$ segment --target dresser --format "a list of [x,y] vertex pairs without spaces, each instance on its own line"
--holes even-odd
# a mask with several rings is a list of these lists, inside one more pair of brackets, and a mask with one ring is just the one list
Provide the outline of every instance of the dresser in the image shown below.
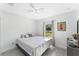
[[79,48],[74,46],[67,46],[67,55],[70,56],[79,56]]
[[73,42],[74,39],[72,38],[68,38],[67,43],[67,56],[79,56],[79,44],[74,44],[74,40]]

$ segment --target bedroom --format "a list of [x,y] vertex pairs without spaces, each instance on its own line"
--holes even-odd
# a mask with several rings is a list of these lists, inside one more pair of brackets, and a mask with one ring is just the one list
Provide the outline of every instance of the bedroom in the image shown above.
[[[0,37],[1,39],[0,39],[0,54],[1,56],[10,56],[11,55],[11,56],[24,56],[24,54],[20,51],[20,48],[17,48],[16,44],[17,42],[16,41],[17,39],[24,38],[25,37],[26,40],[26,37],[28,37],[28,35],[25,35],[25,34],[31,34],[29,36],[33,36],[33,38],[31,37],[31,40],[28,38],[28,40],[29,40],[28,42],[29,42],[28,44],[33,45],[32,43],[29,42],[29,41],[34,41],[35,43],[34,43],[35,45],[34,46],[37,46],[41,44],[44,44],[44,47],[42,47],[41,48],[39,47],[39,49],[37,49],[37,52],[35,50],[34,51],[32,51],[32,53],[28,52],[31,56],[33,52],[33,55],[42,55],[43,54],[44,56],[67,56],[67,37],[69,37],[70,35],[77,33],[77,21],[78,21],[78,15],[79,15],[79,4],[69,4],[67,3],[67,4],[64,4],[64,3],[55,3],[55,4],[54,3],[0,3],[0,24],[2,25],[0,26],[0,31],[1,31]],[[57,29],[57,23],[66,22],[66,28],[65,28],[66,30],[63,31],[63,30],[59,30]],[[51,46],[50,46],[50,49],[47,50],[48,47],[50,43]],[[46,42],[42,40],[39,40],[39,39],[45,39],[46,40]],[[34,38],[38,40],[36,40],[37,42],[36,42],[33,40],[32,39],[34,39]],[[26,50],[28,49],[29,51],[31,49],[33,50],[32,48],[29,49],[28,48]],[[46,25],[49,25],[49,26],[46,26]],[[42,37],[45,37],[45,38],[42,38]],[[53,52],[53,51],[56,51],[56,52]],[[39,51],[41,51],[41,53]],[[48,45],[47,42],[48,42]],[[43,49],[43,50],[40,49]],[[50,39],[52,39],[50,40]],[[52,25],[52,26],[51,25]],[[49,28],[48,27],[49,27]],[[47,29],[46,28],[47,28]],[[51,28],[51,29],[50,28]],[[25,35],[25,36],[24,35]],[[40,37],[40,38],[39,37]],[[38,38],[39,38],[39,39]],[[49,41],[49,42],[48,41]],[[39,42],[39,43],[38,43]],[[46,45],[47,44],[47,45]],[[44,51],[43,50],[44,50]],[[46,50],[47,50],[47,51]]]

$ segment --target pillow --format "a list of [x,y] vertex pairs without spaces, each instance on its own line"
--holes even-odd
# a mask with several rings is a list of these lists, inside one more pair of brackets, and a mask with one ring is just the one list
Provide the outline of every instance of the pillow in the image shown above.
[[76,39],[76,34],[71,35],[75,38],[73,39]]
[[79,40],[79,32],[77,35],[77,40]]
[[20,38],[28,38],[30,36],[27,34],[21,34]]
[[79,33],[73,35],[74,39],[79,39]]
[[32,37],[32,34],[28,34],[29,37]]
[[26,34],[25,33],[24,38],[28,38],[30,36]]
[[23,38],[23,34],[21,34],[20,38]]

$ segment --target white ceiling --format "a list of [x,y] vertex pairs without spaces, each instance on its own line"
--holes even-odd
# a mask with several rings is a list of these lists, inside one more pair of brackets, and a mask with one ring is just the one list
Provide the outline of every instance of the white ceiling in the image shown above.
[[35,10],[36,8],[38,12],[36,13],[32,7],[31,7],[29,3],[15,3],[11,4],[5,3],[0,3],[0,9],[5,11],[9,12],[22,16],[27,17],[27,18],[36,20],[49,17],[57,15],[63,13],[67,12],[78,9],[79,8],[79,4],[66,4],[62,3],[64,4],[60,3],[32,3],[35,8]]

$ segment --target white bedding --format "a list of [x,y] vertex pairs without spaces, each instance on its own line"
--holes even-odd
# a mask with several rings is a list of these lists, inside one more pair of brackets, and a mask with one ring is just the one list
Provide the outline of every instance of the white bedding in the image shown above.
[[17,39],[16,43],[22,48],[29,54],[33,56],[37,56],[38,54],[38,56],[43,54],[43,53],[48,47],[49,46],[49,42],[48,41],[50,40],[46,40],[44,39],[46,38],[42,37],[37,36],[37,37],[24,38],[23,39],[21,38]]

